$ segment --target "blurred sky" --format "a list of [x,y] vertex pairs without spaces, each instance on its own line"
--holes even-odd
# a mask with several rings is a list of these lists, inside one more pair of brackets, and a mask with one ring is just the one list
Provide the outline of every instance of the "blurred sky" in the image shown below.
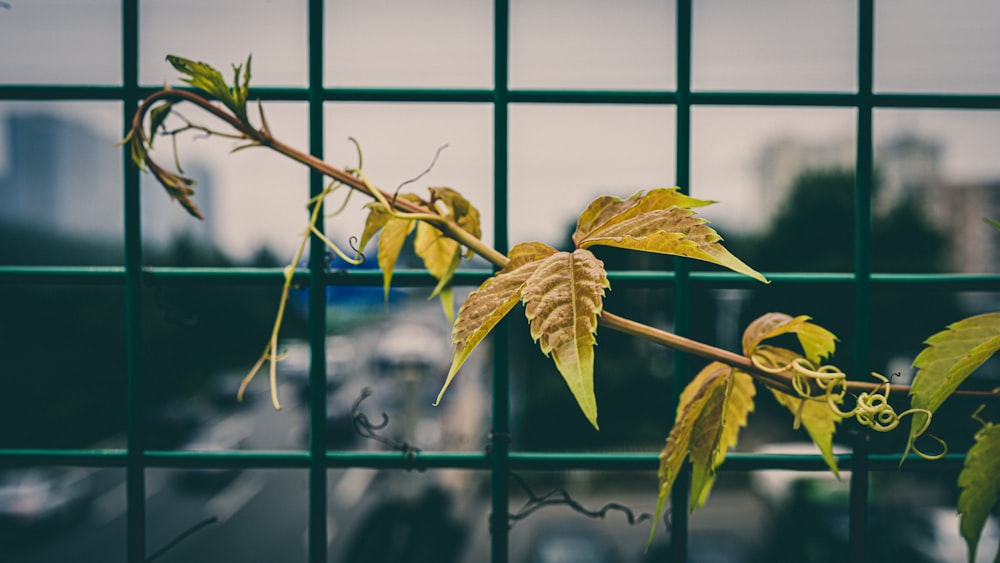
[[[626,196],[636,191],[675,184],[673,107],[521,105],[510,106],[509,152],[510,240],[558,242],[588,201],[600,194]],[[843,0],[698,0],[694,3],[692,85],[695,90],[772,90],[852,92],[856,89],[856,3]],[[669,1],[515,0],[511,1],[510,88],[670,90],[675,86],[674,3]],[[483,0],[339,0],[327,2],[325,70],[327,86],[488,88],[492,86],[492,5]],[[492,110],[487,104],[415,104],[329,103],[326,113],[326,158],[335,165],[354,165],[355,155],[347,137],[357,137],[364,150],[364,167],[371,181],[389,190],[426,169],[439,146],[448,145],[432,171],[410,190],[443,184],[463,192],[484,214],[484,238],[492,243]],[[163,56],[170,53],[209,62],[229,75],[229,65],[253,53],[253,84],[260,86],[306,86],[306,2],[302,0],[143,0],[140,4],[140,81],[147,86],[179,82]],[[1000,93],[1000,3],[993,0],[876,0],[875,85],[877,91]],[[853,110],[807,108],[695,107],[692,111],[692,194],[722,202],[702,211],[725,235],[761,227],[756,163],[763,143],[783,136],[814,143],[854,138],[856,116]],[[12,0],[0,16],[0,84],[121,84],[119,0]],[[210,220],[223,248],[240,258],[263,244],[289,254],[305,224],[306,174],[301,167],[256,150],[228,156],[229,142],[198,140],[181,146],[184,161],[204,164],[212,173]],[[874,122],[877,140],[907,131],[942,141],[946,177],[957,180],[1000,179],[1000,111],[876,110]],[[123,130],[118,103],[0,102],[0,115],[43,109],[86,122],[109,139],[109,158],[119,158],[110,144]],[[265,106],[273,131],[290,143],[307,149],[305,104],[270,103]],[[362,214],[357,210],[327,224],[342,240],[361,231]],[[0,177],[8,167],[6,137],[0,134]],[[144,198],[167,197],[150,186]]]

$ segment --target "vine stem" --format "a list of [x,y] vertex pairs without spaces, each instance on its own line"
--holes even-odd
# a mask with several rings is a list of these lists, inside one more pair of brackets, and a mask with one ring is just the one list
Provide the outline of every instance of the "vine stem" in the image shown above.
[[[428,210],[376,187],[357,176],[280,141],[271,134],[269,128],[256,129],[225,109],[196,93],[185,90],[166,88],[152,94],[144,99],[137,110],[132,125],[132,133],[146,139],[142,124],[145,115],[157,101],[187,101],[201,108],[239,131],[247,140],[276,152],[377,200],[388,201],[399,211],[416,214],[426,215]],[[789,373],[773,373],[760,369],[747,357],[613,314],[604,310],[599,317],[599,325],[712,361],[720,362],[750,374],[776,390],[797,397],[792,384],[793,376]],[[507,256],[460,227],[457,223],[442,216],[428,223],[499,268],[505,267],[510,262]],[[852,391],[872,391],[886,388],[886,384],[861,381],[846,381],[846,388]],[[986,398],[1000,398],[1000,392],[956,390],[953,395],[976,396]],[[893,391],[905,393],[910,390],[910,385],[889,385]]]

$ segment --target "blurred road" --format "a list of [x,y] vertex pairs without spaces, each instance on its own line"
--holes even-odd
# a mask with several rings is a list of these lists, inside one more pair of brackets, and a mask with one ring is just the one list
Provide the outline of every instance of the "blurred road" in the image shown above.
[[[308,472],[303,469],[251,470],[227,472],[149,468],[146,473],[146,523],[148,556],[156,556],[155,563],[284,563],[307,562]],[[467,471],[385,472],[355,468],[328,471],[328,561],[470,563],[489,560],[487,472]],[[435,366],[426,366],[422,375],[413,371],[413,360],[432,347],[420,332],[435,329],[411,325],[396,332],[385,326],[338,336],[330,341],[328,431],[342,429],[362,386],[371,386],[376,392],[361,408],[376,425],[385,411],[391,424],[378,432],[396,441],[406,440],[427,450],[480,451],[485,444],[488,403],[482,359],[474,353],[441,408],[429,409],[441,375]],[[126,493],[124,469],[70,469],[74,482],[84,479],[88,487],[41,487],[6,490],[0,478],[0,563],[125,563]],[[771,501],[745,483],[717,487],[709,503],[691,518],[689,538],[690,560],[747,563],[773,560],[766,550],[778,545],[787,554],[809,547],[788,544],[797,534],[774,534],[811,516],[824,535],[808,537],[810,545],[824,545],[823,553],[836,554],[845,544],[839,532],[847,514],[841,482],[815,481],[807,487],[786,487],[785,496],[802,493],[803,497]],[[192,436],[179,447],[188,449],[285,451],[306,449],[308,409],[296,347],[292,346],[279,381],[284,410],[272,410],[264,380],[255,383],[245,404],[231,403],[232,385],[218,385],[223,394],[206,401]],[[543,563],[563,561],[640,562],[663,560],[667,536],[662,527],[650,554],[643,553],[650,523],[628,524],[623,514],[612,510],[603,520],[584,517],[564,506],[548,506],[513,524],[510,536],[510,560]],[[626,505],[637,515],[655,510],[655,474],[620,476],[573,470],[564,473],[532,472],[521,476],[541,495],[553,486],[565,488],[579,504],[596,511],[609,501]],[[907,559],[915,563],[947,561],[965,557],[952,508],[941,512],[940,522],[909,522],[909,511],[882,512],[875,506],[872,522],[888,517],[899,540],[922,552]],[[58,511],[59,517],[22,526],[5,517],[28,514],[59,491],[85,490],[86,509]],[[332,447],[350,450],[385,447],[355,435],[348,424],[348,434],[338,434]],[[518,511],[526,496],[512,481],[510,508]],[[175,539],[203,522],[202,527],[162,553]],[[997,528],[992,523],[985,543],[996,544]],[[919,483],[900,487],[911,497]],[[123,447],[113,439],[100,447]],[[894,474],[890,483],[903,483],[903,477]],[[406,358],[386,351],[406,350]]]
[[[216,519],[157,558],[156,563],[189,563],[197,561],[258,563],[306,561],[308,476],[306,470],[247,470],[228,475],[187,473],[182,470],[152,468],[146,472],[147,544],[151,556],[178,536],[206,519]],[[86,513],[77,521],[49,525],[30,530],[9,530],[0,541],[0,560],[4,563],[112,563],[125,561],[126,490],[123,469],[88,469],[92,498]],[[414,473],[385,475],[376,470],[355,468],[328,471],[328,539],[332,562],[348,548],[363,516],[392,498],[411,497],[438,484],[433,474]],[[304,447],[305,405],[294,405],[294,393],[289,393],[284,411],[274,412],[264,396],[255,401],[247,412],[217,413],[206,430],[244,425],[254,429],[244,447],[253,450],[284,450]],[[486,514],[482,505],[472,507]]]
[[[194,561],[260,563],[307,561],[308,471],[299,469],[247,470],[228,472],[151,468],[146,471],[147,556],[151,556],[197,524],[213,520],[157,558],[156,563],[190,563]],[[430,404],[440,385],[440,366],[426,366],[419,381],[412,381],[411,357],[395,357],[378,344],[394,338],[410,340],[409,355],[427,349],[430,363],[448,362],[447,331],[442,334],[440,350],[419,342],[433,342],[435,326],[406,324],[400,332],[378,324],[330,340],[328,415],[339,431],[350,419],[350,407],[367,385],[375,392],[361,407],[375,425],[386,411],[391,424],[379,433],[395,440],[408,440],[425,449],[480,449],[485,440],[483,398],[477,358],[472,358],[448,406],[432,410]],[[11,525],[0,520],[0,563],[112,563],[125,561],[126,529],[126,493],[124,469],[71,469],[87,481],[85,510],[54,522],[34,522],[29,525]],[[218,385],[224,396],[202,398],[196,424],[177,424],[194,428],[192,435],[177,449],[287,451],[308,448],[308,393],[300,365],[291,358],[281,366],[279,390],[284,410],[274,411],[268,398],[265,377],[253,382],[248,400],[239,405],[224,400],[232,394],[232,385]],[[352,548],[352,536],[364,537],[360,521],[398,501],[422,503],[443,485],[478,490],[477,472],[393,472],[389,475],[373,470],[354,468],[328,471],[328,536],[331,561]],[[448,493],[434,510],[452,512],[474,510],[485,512],[474,492],[461,495],[462,503],[452,503]],[[361,450],[384,447],[374,441],[359,438],[348,425],[349,435],[338,435],[331,447]],[[124,447],[123,439],[114,437],[100,447]],[[419,314],[394,318],[419,319]],[[19,493],[23,499],[33,500],[29,494]]]

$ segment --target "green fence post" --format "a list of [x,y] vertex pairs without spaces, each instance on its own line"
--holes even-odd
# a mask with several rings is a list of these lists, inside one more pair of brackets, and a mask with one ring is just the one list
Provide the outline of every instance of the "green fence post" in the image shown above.
[[[857,143],[856,150],[854,240],[855,305],[854,332],[855,343],[853,371],[858,376],[868,372],[870,354],[871,250],[871,201],[873,174],[873,136],[872,109],[874,41],[874,8],[872,0],[860,0],[858,7],[858,62]],[[849,536],[851,560],[862,563],[867,560],[868,491],[869,479],[867,463],[867,433],[861,428],[854,442],[854,462],[851,475],[849,505],[850,519]]]
[[[128,563],[141,563],[146,558],[146,536],[144,434],[143,404],[144,398],[142,345],[143,337],[142,243],[140,219],[140,181],[138,168],[131,162],[129,151],[123,150],[120,155],[123,162],[124,196],[124,220],[126,327],[126,347],[128,378],[127,389],[127,404],[126,527],[126,553]],[[127,132],[139,100],[138,77],[138,47],[139,7],[138,0],[122,0],[122,74],[123,88],[122,97],[123,129]]]
[[[308,560],[312,563],[327,562],[327,498],[328,490],[326,448],[326,335],[327,326],[326,311],[325,261],[326,249],[322,240],[314,235],[310,239],[309,272],[309,315],[308,319],[310,350],[309,437]],[[322,160],[324,153],[324,0],[310,0],[308,7],[308,82],[309,148],[311,155]],[[326,179],[318,172],[310,170],[309,192],[311,197],[319,196],[323,190]],[[321,233],[325,228],[322,211],[315,222]]]
[[[676,154],[676,182],[685,193],[690,193],[691,89],[692,0],[677,0],[676,25]],[[688,502],[690,479],[690,466],[685,464],[683,471],[677,478],[671,494],[669,529],[670,533],[669,553],[671,561],[682,563],[687,560],[688,542]],[[690,326],[690,268],[687,261],[678,258],[674,260],[675,267],[675,298],[674,331],[680,335],[686,335]],[[675,404],[689,380],[690,359],[687,355],[675,352],[673,356],[673,383]]]
[[[489,517],[491,563],[506,563],[509,559],[509,532],[507,516],[509,512],[510,395],[509,323],[503,320],[493,333],[492,421],[490,443],[491,512]],[[509,0],[494,0],[494,68],[493,101],[494,229],[494,246],[506,252],[508,245],[508,138],[509,16]]]

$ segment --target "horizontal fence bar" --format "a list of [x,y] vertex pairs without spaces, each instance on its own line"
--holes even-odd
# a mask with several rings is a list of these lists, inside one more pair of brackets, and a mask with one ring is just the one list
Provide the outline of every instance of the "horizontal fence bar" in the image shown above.
[[22,266],[0,266],[0,284],[19,284],[94,285],[124,285],[125,275],[124,267],[113,266],[105,267]]
[[[578,469],[601,470],[658,470],[660,455],[644,453],[627,454],[577,453],[535,453],[511,452],[511,467],[523,470],[569,470]],[[800,471],[830,471],[825,462],[819,454],[794,455],[782,454],[763,454],[732,452],[727,454],[724,462],[718,471],[751,471],[775,469],[786,469]],[[927,460],[911,455],[901,467],[899,454],[868,455],[865,465],[867,469],[893,471],[952,471],[960,468],[964,460],[964,454],[950,454],[939,460]],[[850,470],[853,460],[850,454],[835,455],[839,469]]]
[[[155,285],[227,284],[262,285],[281,284],[284,280],[284,268],[227,267],[223,268],[146,267],[142,274],[144,283]],[[115,266],[102,267],[48,266],[0,266],[0,284],[21,284],[32,283],[57,284],[122,285],[124,281],[124,268]],[[1000,291],[1000,274],[886,274],[872,273],[871,280],[872,285],[900,288],[971,291]],[[819,284],[850,285],[856,281],[853,273],[823,273],[763,272],[773,284]],[[724,272],[697,272],[690,272],[690,280],[697,286],[762,288],[760,282],[739,274]],[[671,271],[618,271],[607,272],[609,279],[626,287],[639,287],[662,283],[673,283],[676,275]],[[335,270],[324,274],[324,283],[333,286],[359,285],[364,286],[379,286],[383,283],[381,270]],[[424,269],[400,269],[393,272],[393,287],[419,287],[434,286],[438,282]],[[454,286],[479,285],[493,273],[490,269],[459,269],[454,277]],[[309,285],[308,270],[297,269],[293,278],[295,285]]]
[[510,103],[531,104],[604,104],[637,105],[675,105],[677,101],[677,93],[672,91],[631,91],[557,90],[510,90],[509,95]]
[[871,98],[873,106],[879,108],[945,109],[1000,109],[1000,95],[990,94],[942,94],[874,93]]
[[[791,106],[856,108],[861,102],[860,96],[853,92],[692,91],[689,96],[690,105],[719,106]],[[494,90],[470,88],[327,88],[322,91],[324,101],[368,102],[493,103]],[[677,104],[677,92],[670,90],[525,90],[510,90],[507,95],[510,103],[537,104],[583,104],[672,105]],[[926,93],[873,93],[867,101],[877,108],[946,109],[1000,109],[1000,94]],[[0,100],[23,101],[52,101],[93,100],[120,101],[125,93],[121,86],[63,85],[34,85],[0,85]],[[308,101],[309,93],[306,87],[258,87],[250,89],[250,98],[268,101]],[[139,92],[143,98],[163,88],[158,86],[142,86]],[[186,87],[170,86],[182,90],[193,90]]]
[[491,104],[494,100],[494,91],[484,89],[405,89],[349,88],[340,88],[336,89],[328,89],[323,92],[324,101],[353,102],[438,103],[478,103]]
[[[254,469],[283,468],[308,469],[311,455],[306,451],[145,451],[141,458],[146,467],[169,468],[189,468],[193,467]],[[483,452],[359,452],[327,451],[324,464],[330,469],[354,467],[413,470],[450,469],[490,470],[490,457]],[[544,452],[510,452],[510,467],[517,470],[558,471],[581,469],[600,471],[657,471],[660,456],[656,453]],[[128,462],[127,451],[118,449],[102,450],[0,449],[0,466],[53,465],[111,467],[124,467]],[[767,454],[730,452],[719,471],[756,471],[774,469],[823,472],[830,470],[819,454]],[[949,454],[940,460],[927,460],[912,455],[900,466],[900,454],[871,454],[864,463],[866,468],[879,471],[954,471],[960,469],[964,461],[964,454]],[[851,454],[835,455],[839,469],[849,472],[853,461]]]
[[124,96],[124,88],[119,86],[65,85],[0,85],[0,100],[5,101],[86,101],[97,100],[121,102]]
[[[838,93],[806,92],[700,92],[696,91],[690,94],[691,105],[771,106],[801,106],[857,108],[862,103],[862,98],[859,94],[850,92]],[[874,93],[863,100],[878,108],[965,109],[1000,109],[1000,95],[960,94],[912,94]]]

